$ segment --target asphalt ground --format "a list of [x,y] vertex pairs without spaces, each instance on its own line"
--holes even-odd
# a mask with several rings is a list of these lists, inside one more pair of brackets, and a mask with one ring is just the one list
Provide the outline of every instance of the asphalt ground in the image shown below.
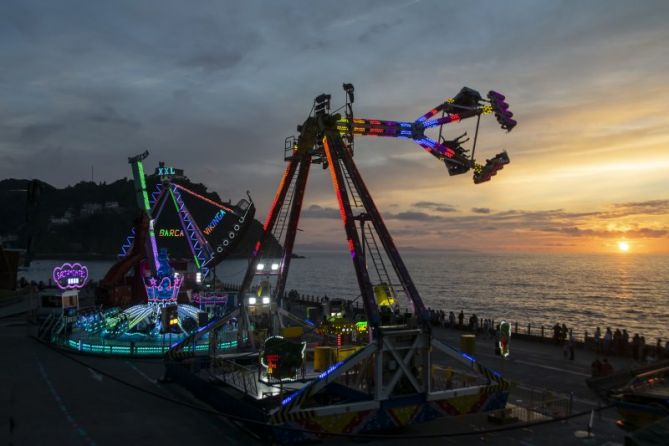
[[[28,336],[26,323],[19,319],[0,319],[0,356],[2,363],[0,370],[0,417],[2,424],[0,431],[0,445],[135,445],[139,444],[182,445],[216,444],[243,445],[262,444],[252,437],[245,434],[223,417],[208,413],[207,408],[175,384],[163,384],[159,382],[163,372],[162,360],[132,360],[86,356],[75,356],[92,368],[75,361]],[[132,388],[95,371],[96,368],[138,388]],[[204,410],[193,409],[188,405],[203,406]]]
[[[28,333],[35,328],[19,315],[0,319],[0,383],[0,444],[17,445],[116,445],[120,444],[203,445],[215,444],[250,445],[263,443],[222,416],[212,414],[211,410],[177,385],[160,383],[163,372],[162,360],[135,360],[78,355],[65,355],[33,339]],[[615,426],[616,414],[612,408],[595,415],[593,426],[594,439],[578,439],[576,432],[585,430],[590,418],[588,414],[565,421],[501,432],[451,437],[440,435],[466,431],[498,428],[480,416],[458,417],[410,427],[387,435],[384,440],[326,438],[324,443],[415,444],[442,444],[535,445],[594,444],[611,446],[624,443],[624,432]],[[588,410],[598,405],[597,400],[585,385],[594,353],[577,349],[574,362],[563,358],[561,347],[529,341],[511,339],[511,357],[503,362],[494,353],[492,340],[479,335],[476,345],[476,357],[485,364],[500,371],[519,386],[547,388],[565,395],[573,393],[574,411]],[[462,332],[446,329],[435,329],[435,336],[457,346]],[[616,371],[634,365],[631,359],[609,358]],[[430,438],[401,439],[405,436],[436,435]]]

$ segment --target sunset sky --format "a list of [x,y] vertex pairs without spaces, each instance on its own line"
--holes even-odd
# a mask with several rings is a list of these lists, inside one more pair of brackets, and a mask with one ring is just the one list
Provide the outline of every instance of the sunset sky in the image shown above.
[[[629,253],[669,253],[669,3],[665,1],[492,1],[470,2],[430,1],[243,2],[121,1],[116,2],[8,0],[0,7],[0,178],[39,178],[59,187],[89,179],[108,182],[131,175],[126,157],[150,149],[149,167],[162,159],[222,196],[236,200],[250,190],[263,220],[284,167],[283,142],[307,116],[315,96],[328,91],[338,107],[343,101],[342,82],[352,82],[356,88],[356,116],[411,121],[467,86],[484,93],[491,89],[505,93],[519,125],[507,135],[489,115],[483,121],[476,155],[481,162],[506,148],[512,162],[489,183],[474,185],[469,174],[449,178],[444,166],[411,141],[361,137],[356,140],[355,160],[400,247],[494,251],[618,252],[621,239],[629,242]],[[297,247],[346,246],[329,176],[316,165],[312,172]],[[473,121],[447,128],[448,137],[473,130]]]

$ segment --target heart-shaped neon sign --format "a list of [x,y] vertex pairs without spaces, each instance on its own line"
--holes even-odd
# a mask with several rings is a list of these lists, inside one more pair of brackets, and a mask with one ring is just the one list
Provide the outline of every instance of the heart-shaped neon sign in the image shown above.
[[83,287],[88,277],[88,271],[87,267],[78,263],[71,264],[69,263],[65,263],[58,267],[54,268],[52,275],[55,282],[59,288],[64,290],[69,289],[79,289]]

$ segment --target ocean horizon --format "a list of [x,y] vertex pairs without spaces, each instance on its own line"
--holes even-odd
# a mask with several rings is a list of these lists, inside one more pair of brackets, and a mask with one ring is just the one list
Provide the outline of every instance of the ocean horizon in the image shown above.
[[[580,336],[586,330],[591,336],[598,325],[604,332],[606,327],[627,329],[632,337],[636,332],[646,337],[646,344],[654,344],[659,336],[665,342],[669,336],[669,255],[657,254],[615,253],[608,254],[536,253],[488,253],[460,250],[435,251],[402,249],[403,259],[426,306],[438,310],[458,312],[462,309],[468,318],[474,312],[478,317],[518,322],[520,331],[525,332],[529,322],[537,335],[542,324],[548,337],[554,323],[564,323]],[[286,290],[294,289],[303,294],[354,299],[360,295],[351,259],[346,251],[332,249],[322,250],[295,249],[306,258],[292,258]],[[240,283],[246,270],[248,259],[229,259],[216,266],[217,279],[229,283]],[[19,273],[29,280],[48,280],[52,269],[64,259],[35,260],[30,268]],[[91,279],[99,280],[113,262],[101,260],[86,261]]]

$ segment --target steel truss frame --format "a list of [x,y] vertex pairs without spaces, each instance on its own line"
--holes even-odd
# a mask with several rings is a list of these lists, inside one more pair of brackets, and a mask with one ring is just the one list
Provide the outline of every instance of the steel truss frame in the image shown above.
[[[148,151],[129,159],[133,172],[138,204],[150,219],[150,234],[147,240],[147,246],[146,250],[150,255],[152,270],[157,268],[157,244],[153,224],[159,218],[169,197],[173,202],[182,229],[197,269],[205,280],[209,275],[211,262],[216,259],[220,262],[233,244],[233,239],[241,233],[250,223],[255,213],[255,207],[249,195],[248,207],[240,211],[216,202],[198,194],[183,186],[173,182],[169,176],[163,176],[161,182],[156,184],[155,190],[149,195],[146,189],[146,181],[142,162],[148,155]],[[234,215],[238,220],[222,244],[216,247],[212,247],[193,218],[182,197],[182,191],[215,206],[227,213]],[[119,258],[125,257],[134,243],[135,237],[134,226],[122,245]]]
[[[330,113],[330,96],[323,94],[316,98],[311,116],[299,127],[299,137],[288,145],[285,158],[287,164],[265,221],[263,233],[253,252],[239,292],[239,305],[234,314],[211,323],[175,346],[167,355],[168,360],[182,357],[182,347],[206,333],[216,330],[232,317],[239,315],[239,340],[249,338],[251,350],[255,348],[245,298],[249,291],[267,242],[278,226],[279,215],[286,215],[288,219],[276,286],[272,297],[278,307],[274,312],[281,326],[281,303],[290,263],[310,167],[313,162],[329,169],[370,330],[370,342],[366,347],[320,374],[316,380],[287,396],[278,407],[270,412],[273,423],[278,424],[316,416],[379,408],[383,402],[398,396],[397,385],[403,379],[410,384],[412,393],[422,395],[424,401],[442,400],[455,396],[499,392],[510,386],[500,375],[477,362],[475,358],[443,344],[432,337],[429,313],[422,300],[353,159],[353,134],[364,134],[410,138],[445,162],[450,172],[452,165],[461,167],[460,173],[477,166],[472,159],[466,158],[458,140],[435,142],[424,136],[423,130],[494,111],[489,107],[479,105],[481,95],[469,89],[410,123],[373,120],[357,120],[352,117],[353,86],[345,83],[347,96],[346,118]],[[365,251],[366,226],[378,240],[398,282],[390,285],[401,288],[414,310],[417,320],[398,327],[383,325],[368,268],[368,255]],[[374,382],[373,399],[339,405],[316,406],[308,404],[312,396],[324,390],[332,380],[361,365],[374,356]],[[433,348],[470,367],[486,379],[486,385],[449,390],[431,391],[431,381]],[[440,111],[444,113],[443,118],[429,119]],[[393,371],[389,378],[384,379],[384,372]]]

